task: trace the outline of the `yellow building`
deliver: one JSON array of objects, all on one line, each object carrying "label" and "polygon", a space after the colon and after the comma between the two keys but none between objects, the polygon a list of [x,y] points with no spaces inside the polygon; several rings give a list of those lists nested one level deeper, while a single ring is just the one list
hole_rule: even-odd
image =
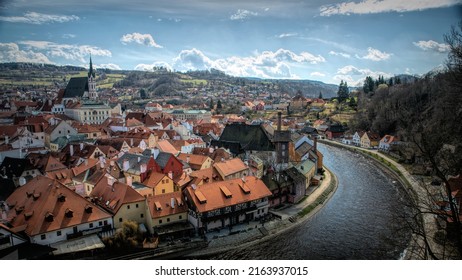
[{"label": "yellow building", "polygon": [[152,189],[152,195],[158,195],[170,193],[174,192],[174,184],[173,180],[166,175],[161,173],[155,172],[154,172],[150,174],[149,178],[142,183]]},{"label": "yellow building", "polygon": [[176,238],[177,237],[187,236],[189,231],[194,228],[188,223],[188,209],[187,204],[183,201],[181,192],[175,192],[173,193],[165,194],[149,197],[147,201],[146,217],[146,223],[150,233],[158,233],[160,240],[170,237]]},{"label": "yellow building", "polygon": [[103,177],[90,194],[90,196],[98,205],[113,214],[113,220],[114,228],[118,228],[122,227],[123,222],[130,220],[139,223],[146,223],[146,202],[144,197],[128,185],[120,182],[113,182]]}]

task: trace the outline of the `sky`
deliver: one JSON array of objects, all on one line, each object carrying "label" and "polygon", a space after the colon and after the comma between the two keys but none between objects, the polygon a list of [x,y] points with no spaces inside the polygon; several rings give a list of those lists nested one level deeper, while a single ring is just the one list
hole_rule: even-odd
[{"label": "sky", "polygon": [[306,79],[338,84],[343,80],[352,86],[361,84],[366,76],[377,77],[381,75],[388,77],[398,74],[422,75],[445,64],[449,48],[443,37],[462,19],[462,0],[309,0],[232,0],[135,0],[131,1],[111,0],[42,0],[38,1],[22,0],[1,0],[0,5],[0,62],[31,62],[83,66],[87,68],[91,54],[93,63],[98,68],[133,70],[152,70],[154,66],[163,66],[176,71],[199,70],[215,68],[233,76],[286,79]]}]

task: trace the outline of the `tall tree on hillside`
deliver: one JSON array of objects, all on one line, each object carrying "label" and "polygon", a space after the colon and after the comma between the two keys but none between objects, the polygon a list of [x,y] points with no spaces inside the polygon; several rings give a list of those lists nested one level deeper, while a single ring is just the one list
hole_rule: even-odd
[{"label": "tall tree on hillside", "polygon": [[321,93],[320,91],[318,98],[319,99],[323,99],[322,91]]},{"label": "tall tree on hillside", "polygon": [[214,105],[213,98],[210,99],[209,107],[211,110],[214,109]]},{"label": "tall tree on hillside", "polygon": [[373,92],[375,87],[373,78],[371,76],[367,76],[365,79],[363,87],[364,94],[365,93]]},{"label": "tall tree on hillside", "polygon": [[345,100],[349,97],[349,89],[346,81],[341,80],[341,82],[339,86],[338,92],[337,94],[339,103],[343,102]]}]

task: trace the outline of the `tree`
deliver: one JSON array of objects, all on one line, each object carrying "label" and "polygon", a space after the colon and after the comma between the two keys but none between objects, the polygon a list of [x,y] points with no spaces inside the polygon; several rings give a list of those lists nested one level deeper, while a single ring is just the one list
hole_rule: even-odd
[{"label": "tree", "polygon": [[217,101],[217,105],[216,108],[218,109],[222,109],[222,103],[220,99]]},{"label": "tree", "polygon": [[319,99],[323,99],[322,91],[321,93],[320,91],[318,98]]},{"label": "tree", "polygon": [[140,89],[139,94],[140,94],[140,98],[142,99],[146,99],[147,97],[145,89],[141,88],[143,89]]},{"label": "tree", "polygon": [[209,103],[209,107],[212,111],[214,109],[214,105],[213,98],[211,98]]},{"label": "tree", "polygon": [[375,87],[373,78],[371,76],[367,76],[365,79],[364,83],[363,88],[364,93],[368,93],[374,91],[374,87]]},{"label": "tree", "polygon": [[341,82],[339,86],[338,92],[337,94],[339,103],[343,102],[345,100],[349,97],[349,91],[348,86],[346,81],[341,80]]}]

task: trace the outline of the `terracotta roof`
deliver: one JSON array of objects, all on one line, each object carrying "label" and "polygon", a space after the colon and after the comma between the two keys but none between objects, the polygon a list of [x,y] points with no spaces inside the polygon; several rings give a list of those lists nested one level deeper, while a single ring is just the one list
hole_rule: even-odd
[{"label": "terracotta roof", "polygon": [[100,132],[99,128],[96,126],[88,124],[77,124],[72,126],[79,132],[77,133],[93,133]]},{"label": "terracotta roof", "polygon": [[398,138],[395,136],[389,135],[385,135],[381,140],[381,142],[388,144],[391,144],[398,141]]},{"label": "terracotta roof", "polygon": [[367,135],[369,139],[369,140],[374,141],[380,141],[380,135],[376,133],[368,132],[367,131]]},{"label": "terracotta roof", "polygon": [[104,177],[95,187],[90,194],[91,197],[95,198],[99,205],[113,214],[117,213],[122,205],[125,204],[137,202],[144,201],[144,197],[131,187],[125,184],[120,182],[116,182],[112,185],[109,185],[108,182],[107,177]]},{"label": "terracotta roof", "polygon": [[49,156],[49,157],[44,170],[45,172],[49,172],[59,170],[66,169],[66,166],[59,161],[55,158],[53,156]]},{"label": "terracotta roof", "polygon": [[91,159],[91,158],[86,160],[77,166],[73,168],[72,169],[73,172],[75,176],[76,176],[82,173],[98,164],[99,160],[97,159]]},{"label": "terracotta roof", "polygon": [[178,191],[180,192],[175,192],[171,193],[158,195],[149,197],[147,201],[150,213],[152,218],[157,218],[164,217],[181,213],[187,213],[188,209],[187,204],[183,202],[182,196],[182,192]]},{"label": "terracotta roof", "polygon": [[194,171],[189,174],[193,179],[192,183],[196,184],[197,185],[201,183],[201,182],[206,183],[210,183],[216,181],[220,181],[222,180],[218,173],[217,173],[213,167],[212,167],[204,169],[195,171]]},{"label": "terracotta roof", "polygon": [[272,194],[263,181],[253,176],[246,176],[244,182],[241,178],[230,180],[211,183],[195,187],[194,190],[190,185],[186,189],[192,201],[197,208],[198,211],[202,213],[225,207],[260,199],[271,196]]},{"label": "terracotta roof", "polygon": [[176,185],[180,188],[182,188],[191,182],[192,178],[185,172],[183,172],[183,173],[179,175],[174,177],[173,180]]},{"label": "terracotta roof", "polygon": [[73,182],[72,178],[73,180],[74,175],[71,169],[64,169],[60,170],[48,172],[47,172],[46,176],[57,181],[62,184],[65,185],[71,184]]},{"label": "terracotta roof", "polygon": [[[111,218],[110,214],[95,206],[79,195],[58,182],[47,177],[42,176],[38,176],[19,188],[7,199],[7,203],[11,206],[8,215],[8,219],[12,228],[25,227],[25,231],[27,235],[32,236],[47,232],[75,226],[85,223]],[[90,205],[91,211],[88,210]]]},{"label": "terracotta roof", "polygon": [[218,162],[214,163],[213,167],[223,176],[225,177],[245,170],[248,169],[248,166],[244,164],[240,158],[236,158],[222,162]]},{"label": "terracotta roof", "polygon": [[160,181],[166,177],[169,178],[164,174],[156,172],[152,172],[149,177],[142,183],[145,185],[151,188],[153,188],[158,185]]},{"label": "terracotta roof", "polygon": [[178,154],[179,151],[172,145],[170,143],[168,140],[159,140],[157,143],[157,147],[163,152],[170,153],[175,155]]},{"label": "terracotta roof", "polygon": [[[197,170],[199,170],[204,163],[209,159],[211,160],[210,157],[202,155],[190,154],[181,153],[176,157],[179,159],[184,162],[186,162],[190,165],[192,169]],[[189,158],[189,163],[188,161]]]}]

